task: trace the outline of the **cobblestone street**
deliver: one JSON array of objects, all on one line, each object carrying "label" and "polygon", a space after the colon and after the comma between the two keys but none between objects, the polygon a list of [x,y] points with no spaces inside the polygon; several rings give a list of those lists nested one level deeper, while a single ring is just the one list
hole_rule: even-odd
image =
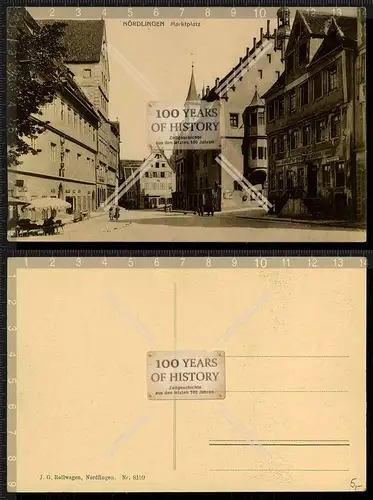
[{"label": "cobblestone street", "polygon": [[78,241],[91,242],[99,241],[146,242],[278,242],[361,242],[366,240],[365,230],[354,228],[334,227],[308,223],[295,223],[286,221],[262,219],[259,215],[248,213],[217,213],[212,217],[174,212],[166,215],[162,212],[141,210],[142,211],[122,211],[118,221],[110,221],[107,213],[98,214],[85,221],[67,224],[63,233],[50,236],[33,236],[18,238],[20,242],[30,242],[34,241],[53,242]]}]

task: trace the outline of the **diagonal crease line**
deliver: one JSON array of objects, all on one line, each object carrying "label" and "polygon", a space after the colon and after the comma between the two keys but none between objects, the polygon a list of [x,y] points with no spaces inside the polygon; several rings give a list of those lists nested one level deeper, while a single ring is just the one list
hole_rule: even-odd
[{"label": "diagonal crease line", "polygon": [[150,415],[144,415],[137,419],[136,419],[130,427],[120,435],[118,437],[107,449],[104,454],[107,457],[112,457],[114,454],[123,443],[129,440],[135,433],[140,428],[150,419]]},{"label": "diagonal crease line", "polygon": [[153,158],[155,153],[152,152],[148,157],[132,175],[117,189],[105,200],[104,205],[104,209],[107,211],[110,205],[115,198],[121,196],[127,192],[139,179],[141,175],[147,171],[151,166],[151,161]]},{"label": "diagonal crease line", "polygon": [[[238,68],[236,68],[233,75],[233,79],[223,82],[218,86],[215,92],[221,99],[227,91],[231,89],[236,82],[242,78],[249,69],[254,66],[257,62],[269,49],[273,47],[273,42],[268,40],[262,46],[261,52],[243,62],[241,64]],[[207,109],[211,109],[214,103],[214,100],[208,107]]]},{"label": "diagonal crease line", "polygon": [[271,206],[272,206],[266,197],[259,191],[245,178],[243,174],[236,169],[221,153],[216,159],[218,162],[218,157],[222,163],[223,162],[225,167],[226,167],[227,172],[229,170],[231,171],[231,175],[234,174],[250,189],[251,189],[258,198],[265,203]]},{"label": "diagonal crease line", "polygon": [[250,59],[245,60],[247,61],[242,62],[240,66],[236,68],[233,74],[233,79],[223,82],[217,87],[216,92],[220,97],[228,91],[239,79],[243,77],[248,70],[255,65],[258,60],[263,57],[264,54],[273,47],[273,42],[268,41],[263,44],[261,52]]},{"label": "diagonal crease line", "polygon": [[232,178],[238,182],[248,194],[252,195],[260,205],[260,206],[268,211],[273,206],[264,195],[257,190],[232,164],[230,164],[228,160],[221,155],[220,155],[214,159],[230,174]]},{"label": "diagonal crease line", "polygon": [[134,65],[130,61],[124,57],[124,55],[115,48],[112,44],[108,44],[108,50],[110,54],[123,68],[135,81],[150,94],[155,98],[158,94],[156,89],[140,71],[136,69]]},{"label": "diagonal crease line", "polygon": [[269,300],[270,296],[268,295],[263,295],[258,299],[250,306],[248,310],[244,311],[226,330],[220,337],[218,340],[218,345],[220,345],[224,342],[228,341],[231,336],[235,334],[239,326],[243,325],[250,318],[259,310],[261,306]]},{"label": "diagonal crease line", "polygon": [[154,342],[155,338],[154,336],[145,325],[144,325],[131,313],[130,313],[118,299],[117,297],[112,294],[107,292],[105,293],[105,297],[108,302],[116,311],[120,315],[124,317],[127,321],[129,320],[134,327],[142,333],[148,342]]}]

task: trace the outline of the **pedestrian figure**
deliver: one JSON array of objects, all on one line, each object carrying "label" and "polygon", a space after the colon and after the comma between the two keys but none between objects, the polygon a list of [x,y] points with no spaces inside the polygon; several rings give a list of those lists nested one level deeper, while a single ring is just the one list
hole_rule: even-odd
[{"label": "pedestrian figure", "polygon": [[120,215],[120,210],[119,206],[116,206],[115,209],[115,219],[118,220]]},{"label": "pedestrian figure", "polygon": [[114,209],[112,205],[109,210],[109,219],[112,220],[113,220],[114,213]]}]

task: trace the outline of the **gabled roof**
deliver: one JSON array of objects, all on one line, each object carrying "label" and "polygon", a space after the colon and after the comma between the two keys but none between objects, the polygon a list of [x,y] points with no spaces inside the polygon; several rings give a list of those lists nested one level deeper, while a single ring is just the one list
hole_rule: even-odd
[{"label": "gabled roof", "polygon": [[327,35],[320,46],[309,65],[309,67],[322,58],[336,49],[349,48],[355,49],[357,42],[357,18],[348,18],[348,22],[344,21],[340,23],[338,18],[332,17],[328,29]]},{"label": "gabled roof", "polygon": [[[64,42],[67,52],[65,60],[66,63],[89,63],[87,62],[95,63],[100,61],[102,44],[104,35],[104,20],[61,20],[65,25]],[[58,21],[48,19],[46,20],[38,20],[39,25],[51,24]]]},{"label": "gabled roof", "polygon": [[[312,13],[304,10],[298,10],[309,30],[310,34],[317,36],[325,36],[328,31],[332,16],[332,14],[317,12]],[[356,40],[357,34],[356,18],[347,16],[338,16],[334,18],[339,26],[343,32],[345,37],[351,39]]]}]

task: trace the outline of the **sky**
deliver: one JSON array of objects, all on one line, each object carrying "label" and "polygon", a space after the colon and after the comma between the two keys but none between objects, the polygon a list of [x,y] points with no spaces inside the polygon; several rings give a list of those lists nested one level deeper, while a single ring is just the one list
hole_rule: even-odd
[{"label": "sky", "polygon": [[[147,135],[147,105],[149,101],[157,101],[176,102],[179,106],[184,103],[189,85],[193,63],[197,92],[201,92],[203,85],[213,87],[216,77],[223,78],[238,62],[246,53],[246,47],[253,47],[253,37],[259,39],[261,26],[266,33],[267,19],[271,24],[271,33],[277,27],[276,10],[267,8],[266,17],[262,19],[225,18],[221,19],[208,18],[192,19],[183,18],[184,21],[198,22],[201,26],[175,27],[170,25],[171,21],[180,21],[180,19],[155,18],[164,21],[165,27],[137,27],[123,26],[123,22],[130,18],[106,18],[106,29],[108,45],[110,77],[109,92],[109,119],[119,120],[121,129],[121,158],[141,160],[149,154]],[[45,18],[41,8],[28,9],[35,18]],[[342,14],[356,16],[356,8],[342,7]],[[317,10],[328,12],[333,11],[331,7]],[[293,21],[296,9],[291,9],[291,18]],[[101,17],[101,8],[97,8],[97,18]],[[56,7],[56,21],[59,14]],[[132,16],[131,21],[139,20]]]}]

